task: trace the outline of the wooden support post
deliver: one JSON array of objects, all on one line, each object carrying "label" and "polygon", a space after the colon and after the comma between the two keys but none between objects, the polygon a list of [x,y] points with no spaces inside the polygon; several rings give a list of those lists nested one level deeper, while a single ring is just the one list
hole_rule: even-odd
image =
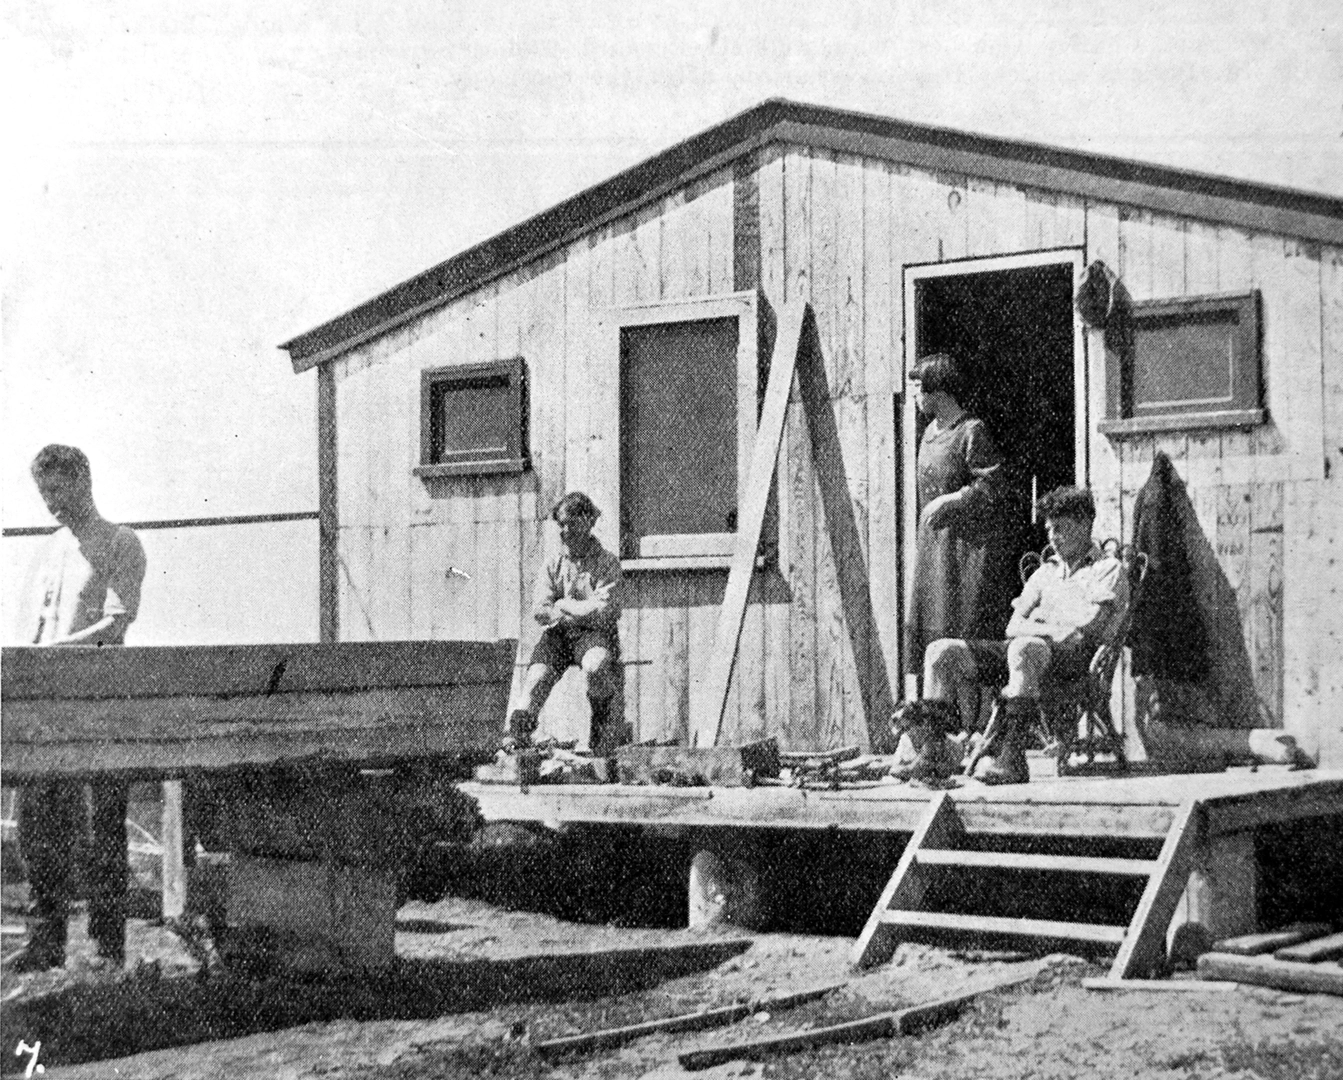
[{"label": "wooden support post", "polygon": [[160,830],[162,902],[162,915],[165,920],[181,919],[186,909],[187,879],[184,857],[182,782],[176,779],[162,782],[161,819]]},{"label": "wooden support post", "polygon": [[714,646],[707,678],[706,711],[691,717],[691,745],[700,748],[717,744],[737,653],[743,619],[777,458],[807,310],[806,301],[794,301],[785,305],[780,313],[763,409],[752,452],[745,500],[739,521],[735,549],[714,636]]},{"label": "wooden support post", "polygon": [[367,868],[337,866],[329,862],[295,861],[234,854],[227,867],[227,905],[228,937],[257,942],[265,952],[264,964],[295,975],[312,975],[388,968],[394,963],[395,885],[386,874]]},{"label": "wooden support post", "polygon": [[1216,940],[1252,933],[1257,925],[1258,870],[1252,830],[1243,830],[1202,839],[1196,844],[1194,865],[1167,932],[1167,951],[1172,962],[1192,962],[1202,953],[1210,950]]}]

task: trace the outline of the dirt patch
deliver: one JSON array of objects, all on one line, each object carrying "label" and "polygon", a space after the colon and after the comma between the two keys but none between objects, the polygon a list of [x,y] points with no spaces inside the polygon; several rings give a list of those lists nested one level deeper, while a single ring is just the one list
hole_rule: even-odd
[{"label": "dirt patch", "polygon": [[[683,1077],[982,1077],[1259,1077],[1292,1080],[1343,1076],[1343,999],[1251,988],[1183,993],[1100,993],[1083,989],[1081,979],[1105,970],[1074,957],[1057,957],[1030,984],[985,996],[950,1024],[912,1037],[817,1049],[755,1063],[739,1062],[687,1074],[675,1060],[685,1051],[848,1020],[936,997],[1012,968],[1022,956],[902,944],[891,963],[855,979],[847,969],[851,938],[788,933],[700,935],[682,929],[579,921],[454,895],[433,903],[413,901],[398,913],[397,969],[389,976],[341,983],[253,981],[201,969],[176,935],[146,919],[132,919],[128,933],[129,970],[114,973],[93,965],[82,914],[72,921],[69,964],[61,971],[1,979],[5,1070],[21,1069],[25,1061],[10,1056],[19,1039],[42,1038],[47,1078],[133,1077],[193,1080],[258,1076],[287,1078],[536,1077],[599,1080]],[[542,1040],[793,991],[850,977],[846,989],[794,1009],[771,1011],[715,1031],[648,1037],[622,1048],[548,1062],[531,1048]]]}]

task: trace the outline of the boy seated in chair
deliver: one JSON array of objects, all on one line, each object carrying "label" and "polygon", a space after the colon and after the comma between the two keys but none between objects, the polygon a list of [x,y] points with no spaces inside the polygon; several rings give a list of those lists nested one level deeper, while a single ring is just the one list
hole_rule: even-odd
[{"label": "boy seated in chair", "polygon": [[953,704],[977,698],[979,685],[1002,686],[982,742],[967,762],[966,773],[990,784],[1023,783],[1030,779],[1023,744],[1038,714],[1042,682],[1063,683],[1086,677],[1092,658],[1113,621],[1124,614],[1129,600],[1128,579],[1119,560],[1102,552],[1091,537],[1096,508],[1090,490],[1060,487],[1044,495],[1036,504],[1043,516],[1052,553],[1026,582],[1007,626],[1005,641],[941,639],[930,643],[925,653],[924,698]]},{"label": "boy seated in chair", "polygon": [[538,724],[538,714],[556,683],[570,666],[578,665],[585,674],[592,716],[589,746],[598,756],[616,748],[623,733],[610,721],[610,706],[620,684],[618,623],[621,570],[619,558],[603,548],[591,533],[600,512],[586,493],[570,492],[556,504],[551,515],[559,527],[561,551],[542,568],[534,595],[533,616],[545,629],[531,656],[524,684],[524,706],[510,714],[507,747],[528,743]]}]

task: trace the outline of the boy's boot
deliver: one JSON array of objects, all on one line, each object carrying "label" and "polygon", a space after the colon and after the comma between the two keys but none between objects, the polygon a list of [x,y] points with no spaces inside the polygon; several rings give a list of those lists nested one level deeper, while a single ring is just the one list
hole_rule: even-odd
[{"label": "boy's boot", "polygon": [[994,702],[994,709],[987,728],[988,739],[974,766],[973,777],[992,785],[1025,783],[1030,779],[1023,741],[1038,713],[1038,702],[1031,698],[998,699]]}]

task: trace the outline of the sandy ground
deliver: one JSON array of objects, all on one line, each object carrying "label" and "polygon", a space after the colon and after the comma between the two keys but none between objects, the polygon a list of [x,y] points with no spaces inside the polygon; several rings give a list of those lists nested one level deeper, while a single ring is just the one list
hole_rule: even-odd
[{"label": "sandy ground", "polygon": [[[857,978],[848,969],[849,938],[785,934],[696,933],[576,922],[459,897],[411,903],[398,915],[398,971],[380,984],[251,983],[214,970],[205,975],[175,935],[147,920],[133,919],[128,932],[129,969],[116,973],[92,966],[81,914],[72,923],[70,960],[64,971],[2,979],[6,1042],[37,1035],[19,1029],[26,1020],[56,1016],[67,1030],[49,1034],[41,1058],[48,1078],[306,1078],[507,1076],[572,1078],[709,1077],[1065,1077],[1343,1077],[1343,998],[1244,988],[1228,991],[1101,993],[1081,988],[1081,979],[1104,968],[1059,955],[1030,984],[986,996],[956,1021],[918,1036],[808,1051],[759,1063],[739,1062],[689,1074],[675,1060],[683,1051],[854,1018],[928,999],[1013,968],[1023,958],[903,944],[891,964]],[[621,1049],[547,1063],[531,1047],[544,1039],[846,980],[847,986],[816,1003],[763,1015],[711,1032],[650,1036]],[[115,1057],[128,1034],[161,1045],[187,1038],[222,1005],[231,1036]],[[60,1061],[84,1052],[107,1057],[69,1066]],[[22,1069],[25,1061],[5,1056],[5,1070]],[[16,919],[12,898],[4,921]]]}]

